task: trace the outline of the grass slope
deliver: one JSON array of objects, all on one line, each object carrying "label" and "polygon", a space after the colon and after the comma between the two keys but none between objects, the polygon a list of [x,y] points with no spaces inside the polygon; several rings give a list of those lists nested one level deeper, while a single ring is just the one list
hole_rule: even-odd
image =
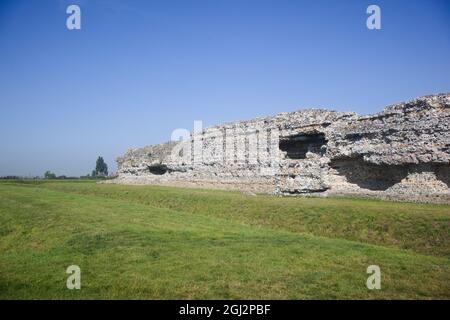
[{"label": "grass slope", "polygon": [[[265,299],[344,298],[373,299],[450,298],[450,206],[384,202],[380,201],[333,198],[282,198],[267,196],[250,197],[239,193],[149,186],[122,186],[69,181],[41,182],[2,181],[0,185],[0,299],[19,298],[106,298],[170,298]],[[80,265],[82,274],[82,290],[68,290],[65,286],[67,275],[64,270],[71,264]],[[369,264],[378,264],[382,271],[382,290],[368,290],[365,286]]]}]

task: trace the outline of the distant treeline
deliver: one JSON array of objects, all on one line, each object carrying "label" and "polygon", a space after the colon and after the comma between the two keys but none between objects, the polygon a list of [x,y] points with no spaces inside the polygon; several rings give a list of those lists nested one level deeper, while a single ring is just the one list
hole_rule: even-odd
[{"label": "distant treeline", "polygon": [[67,180],[77,180],[81,179],[86,180],[86,179],[95,180],[105,180],[115,178],[115,176],[110,176],[106,177],[100,176],[94,176],[89,175],[77,177],[75,176],[66,176],[64,175],[52,177],[48,178],[49,177],[42,177],[38,176],[34,177],[25,176],[27,177],[21,176],[16,176],[12,175],[10,176],[0,176],[0,180]]},{"label": "distant treeline", "polygon": [[28,177],[12,176],[0,176],[0,179],[6,180],[10,180],[27,179],[40,179],[40,177]]},{"label": "distant treeline", "polygon": [[116,178],[117,176],[116,174],[108,175],[108,167],[103,158],[100,155],[97,159],[95,167],[91,174],[88,174],[84,176],[78,176],[80,177],[62,175],[58,176],[54,173],[52,171],[48,170],[44,173],[43,177],[39,176],[33,176],[35,177],[27,176],[18,176],[12,175],[4,176],[0,176],[0,179],[5,180],[66,180],[83,179],[83,180],[87,179],[94,180],[103,180]]}]

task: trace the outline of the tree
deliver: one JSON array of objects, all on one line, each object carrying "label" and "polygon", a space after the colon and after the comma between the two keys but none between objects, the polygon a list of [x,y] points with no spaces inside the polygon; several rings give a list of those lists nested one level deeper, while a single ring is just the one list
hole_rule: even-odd
[{"label": "tree", "polygon": [[99,156],[96,162],[95,175],[96,176],[107,176],[108,174],[108,169],[107,165],[104,161],[104,159],[100,156]]},{"label": "tree", "polygon": [[54,179],[56,178],[56,174],[55,174],[50,171],[46,171],[44,175],[44,178],[47,179]]}]

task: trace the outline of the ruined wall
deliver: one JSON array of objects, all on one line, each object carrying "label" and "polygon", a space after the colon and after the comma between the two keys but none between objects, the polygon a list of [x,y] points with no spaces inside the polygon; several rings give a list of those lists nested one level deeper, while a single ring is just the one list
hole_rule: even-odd
[{"label": "ruined wall", "polygon": [[187,186],[215,187],[284,194],[352,194],[401,200],[410,200],[440,202],[450,202],[449,172],[450,168],[450,93],[419,98],[408,102],[386,107],[383,112],[368,116],[359,116],[354,113],[345,113],[319,109],[312,109],[210,127],[191,134],[188,140],[129,150],[124,156],[118,158],[118,183],[160,183]]}]

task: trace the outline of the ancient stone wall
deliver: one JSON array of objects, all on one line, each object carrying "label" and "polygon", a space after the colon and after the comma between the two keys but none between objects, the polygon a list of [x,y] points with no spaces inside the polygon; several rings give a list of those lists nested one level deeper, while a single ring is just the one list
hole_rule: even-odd
[{"label": "ancient stone wall", "polygon": [[386,107],[383,112],[368,116],[317,109],[310,109],[210,127],[198,132],[193,132],[186,141],[168,143],[130,150],[123,156],[118,158],[118,183],[158,183],[186,186],[213,187],[282,194],[315,194],[319,195],[346,194],[404,200],[440,202],[450,202],[450,93],[418,98],[410,101]]}]

